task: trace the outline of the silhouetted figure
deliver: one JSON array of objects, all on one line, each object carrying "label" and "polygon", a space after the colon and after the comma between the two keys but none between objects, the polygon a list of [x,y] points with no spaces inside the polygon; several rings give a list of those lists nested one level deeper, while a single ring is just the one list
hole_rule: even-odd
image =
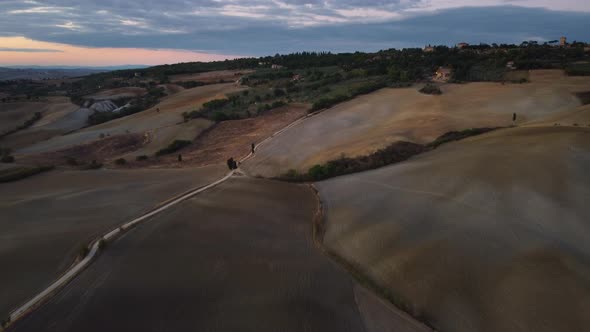
[{"label": "silhouetted figure", "polygon": [[234,170],[238,168],[237,166],[237,162],[233,159],[233,157],[227,160],[227,165],[230,170]]},{"label": "silhouetted figure", "polygon": [[178,156],[178,162],[182,162],[182,156],[180,153]]},{"label": "silhouetted figure", "polygon": [[251,153],[254,154],[255,152],[255,145],[253,142],[251,145]]},{"label": "silhouetted figure", "polygon": [[515,122],[517,117],[516,113],[513,113],[513,122]]},{"label": "silhouetted figure", "polygon": [[158,107],[156,110],[159,114],[160,110]]}]

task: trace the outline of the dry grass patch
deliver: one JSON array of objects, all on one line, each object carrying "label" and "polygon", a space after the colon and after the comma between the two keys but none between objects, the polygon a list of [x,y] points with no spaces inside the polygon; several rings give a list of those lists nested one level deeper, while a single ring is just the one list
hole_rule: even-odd
[{"label": "dry grass patch", "polygon": [[177,152],[182,155],[183,162],[179,163],[176,155],[162,157],[158,160],[154,160],[148,163],[142,162],[137,166],[166,167],[191,167],[222,163],[231,157],[238,159],[245,156],[250,152],[252,143],[257,143],[265,139],[274,133],[307,114],[308,105],[298,104],[283,107],[270,111],[259,117],[237,120],[223,121],[206,131],[195,140],[191,146]]},{"label": "dry grass patch", "polygon": [[222,70],[220,71],[213,71],[200,73],[188,74],[174,75],[170,77],[170,81],[174,82],[178,82],[197,81],[207,83],[217,83],[221,81],[225,82],[228,81],[232,82],[236,81],[243,76],[250,73],[255,72],[252,70]]}]

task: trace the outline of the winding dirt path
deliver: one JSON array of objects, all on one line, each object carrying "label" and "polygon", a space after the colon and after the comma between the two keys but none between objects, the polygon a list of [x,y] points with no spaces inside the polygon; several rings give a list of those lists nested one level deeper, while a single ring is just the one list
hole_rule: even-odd
[{"label": "winding dirt path", "polygon": [[[114,229],[93,241],[89,246],[88,254],[81,260],[72,265],[70,269],[48,287],[23,305],[11,312],[9,325],[4,329],[0,329],[2,331],[8,328],[15,322],[21,319],[39,307],[55,295],[90,265],[99,255],[104,242],[113,241],[142,222],[193,197],[225,182],[235,175],[245,175],[240,169],[229,172],[222,178],[205,186],[193,189],[170,199],[157,208]],[[421,323],[414,320],[405,313],[381,299],[366,288],[355,282],[354,292],[357,305],[364,318],[367,332],[388,331],[401,331],[426,332],[432,331]],[[310,114],[288,125],[257,144],[254,151],[288,129],[316,115]],[[255,152],[251,152],[241,159],[240,164],[253,157]],[[322,215],[321,201],[318,207],[318,215]],[[321,241],[317,243],[321,246]],[[324,251],[319,247],[318,250]],[[334,264],[340,265],[335,261]]]}]

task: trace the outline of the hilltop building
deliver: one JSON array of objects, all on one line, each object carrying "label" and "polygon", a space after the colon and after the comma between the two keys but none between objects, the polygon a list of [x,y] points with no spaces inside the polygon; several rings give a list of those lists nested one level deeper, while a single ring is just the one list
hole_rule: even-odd
[{"label": "hilltop building", "polygon": [[423,51],[428,53],[433,52],[434,52],[434,47],[430,45],[426,46],[425,46],[423,50]]},{"label": "hilltop building", "polygon": [[515,70],[516,69],[515,62],[513,61],[509,61],[508,63],[507,61],[506,68],[507,68],[511,70]]},{"label": "hilltop building", "polygon": [[469,44],[464,42],[460,42],[462,43],[459,43],[455,46],[459,49],[462,49],[469,46]]},{"label": "hilltop building", "polygon": [[273,64],[271,67],[271,69],[277,70],[285,68],[284,67],[284,66],[276,64]]},{"label": "hilltop building", "polygon": [[442,82],[446,82],[449,81],[452,75],[452,69],[447,67],[439,67],[439,68],[435,73],[433,80]]},{"label": "hilltop building", "polygon": [[562,47],[565,47],[567,44],[567,38],[565,36],[561,36],[563,37],[560,37],[560,44],[558,44]]}]

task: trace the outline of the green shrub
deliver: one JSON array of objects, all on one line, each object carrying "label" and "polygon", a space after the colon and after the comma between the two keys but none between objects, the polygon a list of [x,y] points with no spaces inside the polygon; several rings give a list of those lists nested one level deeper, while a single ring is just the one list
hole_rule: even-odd
[{"label": "green shrub", "polygon": [[285,90],[281,89],[277,89],[279,88],[273,90],[275,91],[273,92],[275,97],[281,97],[285,95]]},{"label": "green shrub", "polygon": [[173,153],[193,143],[191,141],[183,140],[175,140],[167,147],[156,152],[156,156],[159,156]]},{"label": "green shrub", "polygon": [[118,158],[120,159],[116,159],[115,162],[116,165],[125,165],[127,162],[125,158]]},{"label": "green shrub", "polygon": [[451,131],[444,134],[439,137],[434,141],[426,145],[427,147],[432,148],[436,148],[442,144],[463,139],[472,136],[480,135],[497,129],[499,128],[471,128],[473,129],[468,129],[461,131]]},{"label": "green shrub", "polygon": [[208,83],[206,83],[199,81],[186,81],[182,82],[179,82],[175,83],[186,89],[190,89],[192,88],[206,85]]},{"label": "green shrub", "polygon": [[0,171],[0,183],[4,182],[8,182],[20,180],[43,172],[51,170],[55,167],[53,166],[42,166],[38,167],[16,167],[7,169]]},{"label": "green shrub", "polygon": [[215,112],[212,117],[213,121],[218,122],[226,121],[231,119],[228,115],[222,112]]},{"label": "green shrub", "polygon": [[435,95],[441,95],[442,93],[442,92],[438,86],[431,84],[426,84],[423,88],[419,90],[420,92],[424,94]]},{"label": "green shrub", "polygon": [[66,163],[71,166],[76,166],[78,165],[78,161],[75,158],[71,157],[67,157],[66,159]]},{"label": "green shrub", "polygon": [[97,160],[92,160],[92,162],[88,164],[83,165],[79,168],[82,170],[94,170],[99,169],[103,167],[103,164],[96,161]]},{"label": "green shrub", "polygon": [[202,109],[205,111],[212,111],[217,110],[221,108],[230,103],[230,99],[215,99],[217,100],[212,100],[203,104]]},{"label": "green shrub", "polygon": [[12,152],[13,151],[9,148],[4,148],[0,147],[0,156],[10,155]]},{"label": "green shrub", "polygon": [[82,245],[84,246],[81,246],[78,252],[78,255],[80,259],[84,259],[89,253],[89,250],[87,246],[86,245]]},{"label": "green shrub", "polygon": [[10,155],[5,155],[0,158],[0,162],[5,163],[14,163],[15,161],[15,160],[14,156]]},{"label": "green shrub", "polygon": [[273,109],[285,106],[287,105],[287,103],[283,101],[276,101],[272,103],[271,108],[272,109]]},{"label": "green shrub", "polygon": [[565,71],[567,75],[572,76],[590,76],[590,64],[586,63],[582,64],[574,64],[567,67]]},{"label": "green shrub", "polygon": [[41,119],[42,116],[40,112],[35,112],[32,118],[26,121],[20,128],[20,129],[24,129],[31,126],[32,125],[40,119]]},{"label": "green shrub", "polygon": [[582,104],[585,105],[590,104],[590,91],[585,91],[587,92],[579,92],[575,94]]},{"label": "green shrub", "polygon": [[351,90],[348,94],[341,94],[333,96],[320,99],[315,102],[309,112],[314,112],[323,109],[331,107],[335,105],[352,99],[357,96],[370,93],[385,87],[388,86],[383,82],[372,82],[364,85]]}]

